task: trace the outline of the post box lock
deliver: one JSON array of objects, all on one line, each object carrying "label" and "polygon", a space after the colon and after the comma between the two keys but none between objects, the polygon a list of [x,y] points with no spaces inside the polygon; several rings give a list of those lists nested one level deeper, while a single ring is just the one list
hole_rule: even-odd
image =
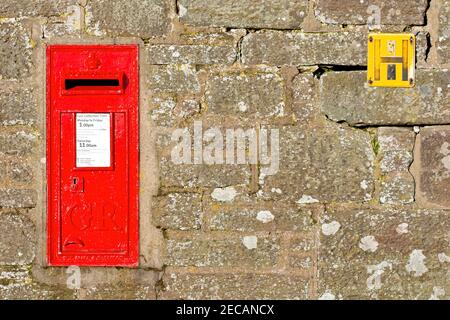
[{"label": "post box lock", "polygon": [[370,86],[389,87],[413,87],[415,84],[415,44],[416,40],[414,34],[372,33],[368,37],[368,83]]},{"label": "post box lock", "polygon": [[139,156],[138,103],[139,94],[138,67],[138,48],[134,45],[52,45],[47,47],[47,178],[48,182],[47,197],[47,252],[49,266],[136,266],[138,262],[138,160]]},{"label": "post box lock", "polygon": [[71,177],[70,180],[70,188],[71,192],[84,192],[84,179],[79,177]]}]

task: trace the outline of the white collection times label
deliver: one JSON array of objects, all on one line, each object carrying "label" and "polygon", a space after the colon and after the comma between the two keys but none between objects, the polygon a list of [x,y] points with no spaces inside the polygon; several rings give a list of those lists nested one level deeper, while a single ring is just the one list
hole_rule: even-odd
[{"label": "white collection times label", "polygon": [[110,124],[110,114],[104,113],[76,113],[76,167],[110,167],[111,163]]}]

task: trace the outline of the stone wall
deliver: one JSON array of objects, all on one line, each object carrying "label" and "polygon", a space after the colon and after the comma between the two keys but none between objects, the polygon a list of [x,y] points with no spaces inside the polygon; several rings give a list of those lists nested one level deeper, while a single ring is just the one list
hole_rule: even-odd
[{"label": "stone wall", "polygon": [[[160,299],[449,299],[450,181],[450,65],[450,0],[116,0],[4,0],[0,1],[0,229],[0,299],[94,299],[103,298]],[[141,127],[140,263],[138,268],[81,268],[81,288],[68,286],[73,270],[46,266],[45,91],[45,45],[57,43],[135,43],[140,45]],[[279,130],[279,170],[273,175],[267,174],[267,163],[213,164],[174,164],[170,157],[175,143],[169,138],[176,128],[191,130],[200,120],[205,132],[209,127],[224,131],[230,128],[254,129],[259,137],[266,130]],[[411,32],[417,35],[417,85],[410,89],[369,88],[366,83],[367,35],[371,28],[388,32]],[[371,12],[379,8],[381,21],[378,27],[371,24]]]}]

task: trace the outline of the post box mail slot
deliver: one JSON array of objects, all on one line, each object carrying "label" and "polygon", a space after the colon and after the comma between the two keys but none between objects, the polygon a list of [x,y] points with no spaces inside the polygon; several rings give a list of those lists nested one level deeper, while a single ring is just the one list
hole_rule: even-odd
[{"label": "post box mail slot", "polygon": [[136,266],[138,262],[138,118],[138,47],[133,45],[53,45],[47,47],[47,179],[48,183],[47,224],[47,253],[49,265],[58,266],[76,265],[81,266]]}]

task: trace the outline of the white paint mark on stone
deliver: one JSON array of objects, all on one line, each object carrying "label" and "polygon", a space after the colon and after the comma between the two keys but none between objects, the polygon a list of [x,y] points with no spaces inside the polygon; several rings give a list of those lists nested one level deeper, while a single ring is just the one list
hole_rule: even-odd
[{"label": "white paint mark on stone", "polygon": [[382,262],[376,265],[371,265],[367,266],[367,271],[370,275],[371,274],[368,278],[366,282],[367,288],[370,290],[377,290],[381,289],[382,285],[381,277],[384,273],[386,268],[390,268],[388,269],[392,270],[392,265],[391,263],[386,261],[382,261]]},{"label": "white paint mark on stone", "polygon": [[378,248],[379,243],[376,240],[374,236],[365,236],[360,240],[359,247],[364,251],[366,251],[375,252]]},{"label": "white paint mark on stone", "polygon": [[443,297],[445,294],[445,290],[441,287],[435,287],[437,286],[433,287],[433,292],[429,300],[440,300],[440,297]]},{"label": "white paint mark on stone", "polygon": [[258,248],[257,247],[257,240],[258,240],[256,236],[245,236],[242,241],[243,245],[248,249],[250,250]]},{"label": "white paint mark on stone", "polygon": [[450,262],[450,257],[448,256],[444,253],[440,253],[439,252],[438,257],[439,262],[443,263]]},{"label": "white paint mark on stone", "polygon": [[274,220],[275,217],[274,216],[271,212],[267,210],[264,210],[257,213],[257,220],[261,221],[263,223],[268,223]]},{"label": "white paint mark on stone", "polygon": [[184,17],[187,13],[188,9],[187,11],[187,8],[180,4],[178,4],[179,10],[179,15],[180,17]]},{"label": "white paint mark on stone", "polygon": [[418,126],[414,126],[413,129],[416,134],[420,133],[420,127]]},{"label": "white paint mark on stone", "polygon": [[79,30],[81,30],[81,17],[82,13],[81,11],[81,7],[80,7],[76,5],[72,5],[67,8],[67,18],[66,22],[67,30],[70,32],[75,32]]},{"label": "white paint mark on stone", "polygon": [[418,250],[416,249],[412,251],[410,255],[408,264],[406,266],[406,270],[410,273],[414,272],[413,276],[418,277],[422,275],[428,271],[428,269],[425,264],[424,261],[427,257],[423,254],[423,250]]},{"label": "white paint mark on stone", "polygon": [[332,221],[332,222],[324,224],[322,224],[322,233],[327,236],[333,235],[336,233],[337,233],[341,226],[339,222],[335,221]]},{"label": "white paint mark on stone", "polygon": [[409,232],[408,227],[409,225],[406,223],[402,223],[397,226],[396,231],[399,234],[405,234]]},{"label": "white paint mark on stone", "polygon": [[307,204],[318,203],[319,201],[308,195],[302,195],[302,197],[296,202],[299,204]]},{"label": "white paint mark on stone", "polygon": [[449,155],[450,153],[450,144],[448,142],[444,142],[441,147],[440,149],[440,153],[444,155],[445,156]]},{"label": "white paint mark on stone", "polygon": [[446,169],[449,170],[450,170],[450,155],[449,155],[445,157],[441,160],[441,161]]},{"label": "white paint mark on stone", "polygon": [[335,296],[331,291],[327,290],[326,292],[322,294],[319,298],[319,300],[335,300],[336,298]]},{"label": "white paint mark on stone", "polygon": [[366,180],[362,180],[364,181],[361,181],[360,185],[362,189],[366,190],[368,187],[367,181]]},{"label": "white paint mark on stone", "polygon": [[227,187],[225,188],[218,188],[214,189],[211,195],[214,200],[222,202],[229,202],[233,201],[237,194],[237,192],[234,187]]},{"label": "white paint mark on stone", "polygon": [[282,194],[282,190],[279,188],[272,188],[271,191],[273,193]]},{"label": "white paint mark on stone", "polygon": [[245,102],[241,101],[238,103],[238,107],[239,111],[244,112],[246,112],[248,110],[248,106]]}]

